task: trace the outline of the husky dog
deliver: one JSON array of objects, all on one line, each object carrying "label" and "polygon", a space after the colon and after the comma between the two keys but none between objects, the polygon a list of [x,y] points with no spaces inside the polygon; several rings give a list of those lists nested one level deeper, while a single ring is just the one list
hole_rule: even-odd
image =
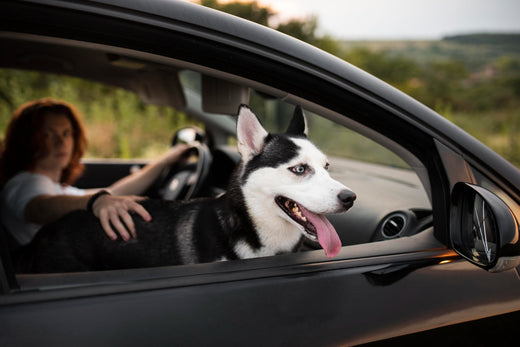
[{"label": "husky dog", "polygon": [[152,221],[146,222],[139,218],[134,218],[138,235],[137,239],[126,242],[120,240],[112,241],[105,235],[97,218],[85,211],[76,211],[43,228],[25,252],[20,263],[20,272],[59,272],[101,270],[185,264],[268,256],[297,251],[305,237],[319,242],[328,257],[336,256],[342,246],[336,231],[323,214],[345,212],[352,206],[356,196],[353,192],[329,176],[327,157],[307,139],[305,118],[301,108],[297,107],[286,134],[268,134],[249,107],[242,105],[239,110],[237,125],[238,150],[241,155],[241,160],[235,171],[227,192],[216,198],[202,198],[184,202],[175,201],[148,200],[141,202],[152,216]]}]

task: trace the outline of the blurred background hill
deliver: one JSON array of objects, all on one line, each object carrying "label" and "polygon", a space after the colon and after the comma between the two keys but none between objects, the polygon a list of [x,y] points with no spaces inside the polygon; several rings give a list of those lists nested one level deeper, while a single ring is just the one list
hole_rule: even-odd
[{"label": "blurred background hill", "polygon": [[481,70],[498,59],[505,56],[520,58],[520,33],[516,34],[472,34],[452,36],[447,36],[440,40],[412,41],[413,40],[399,41],[340,41],[341,47],[346,51],[354,49],[366,48],[373,52],[386,52],[389,56],[407,58],[421,65],[435,61],[448,59],[461,61],[470,71],[476,71]]}]

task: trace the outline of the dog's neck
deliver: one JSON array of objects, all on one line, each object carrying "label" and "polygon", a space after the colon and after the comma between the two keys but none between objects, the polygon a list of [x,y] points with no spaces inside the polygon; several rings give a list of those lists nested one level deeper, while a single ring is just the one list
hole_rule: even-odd
[{"label": "dog's neck", "polygon": [[[235,245],[234,250],[239,258],[249,258],[265,256],[270,256],[282,253],[292,252],[298,249],[301,243],[302,235],[301,231],[291,223],[284,219],[278,216],[272,216],[272,218],[266,218],[266,214],[261,207],[267,204],[274,204],[274,201],[257,201],[253,198],[246,198],[242,189],[242,182],[241,178],[242,166],[240,163],[235,172],[236,179],[232,179],[233,184],[229,186],[227,192],[223,198],[227,201],[228,209],[227,228],[233,239],[239,240]],[[274,210],[279,210],[275,206]]]}]

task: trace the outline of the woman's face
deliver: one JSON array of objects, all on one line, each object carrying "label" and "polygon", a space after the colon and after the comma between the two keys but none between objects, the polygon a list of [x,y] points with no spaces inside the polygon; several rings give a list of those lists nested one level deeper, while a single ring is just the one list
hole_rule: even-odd
[{"label": "woman's face", "polygon": [[46,149],[47,155],[37,160],[36,165],[37,169],[48,171],[62,171],[70,162],[74,147],[73,127],[70,121],[66,115],[57,113],[51,113],[46,115],[42,127],[44,143],[44,148]]}]

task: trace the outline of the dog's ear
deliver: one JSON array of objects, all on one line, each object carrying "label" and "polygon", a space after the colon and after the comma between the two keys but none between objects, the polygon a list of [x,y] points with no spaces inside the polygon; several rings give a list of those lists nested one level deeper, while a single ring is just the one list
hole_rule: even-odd
[{"label": "dog's ear", "polygon": [[241,105],[239,109],[237,124],[237,130],[238,150],[244,160],[248,160],[255,155],[261,152],[263,148],[265,139],[268,135],[267,131],[262,126],[256,115],[252,111],[247,105]]},{"label": "dog's ear", "polygon": [[288,135],[304,136],[307,137],[307,124],[305,116],[301,107],[299,105],[295,108],[294,112],[293,117],[286,132],[287,136]]}]

